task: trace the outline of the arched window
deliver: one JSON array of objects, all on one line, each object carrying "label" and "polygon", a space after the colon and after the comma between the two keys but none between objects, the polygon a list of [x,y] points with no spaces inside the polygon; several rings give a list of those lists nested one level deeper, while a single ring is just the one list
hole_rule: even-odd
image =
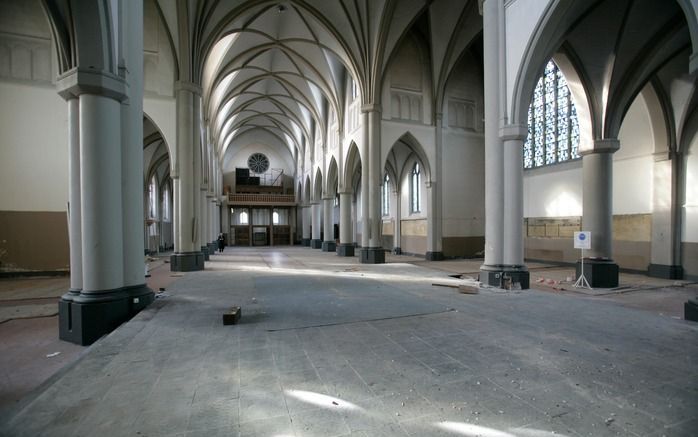
[{"label": "arched window", "polygon": [[551,59],[545,67],[544,75],[540,78],[535,88],[532,102],[528,111],[528,136],[523,147],[523,166],[527,169],[553,164],[579,158],[579,127],[576,109],[571,94],[564,76],[555,63]]},{"label": "arched window", "polygon": [[358,86],[356,82],[352,77],[351,82],[351,91],[352,101],[357,99],[359,94]]},{"label": "arched window", "polygon": [[412,170],[411,175],[410,193],[411,201],[411,213],[417,213],[421,211],[421,194],[420,190],[421,184],[421,172],[419,163],[415,163]]},{"label": "arched window", "polygon": [[162,209],[162,215],[163,221],[167,222],[171,222],[171,211],[170,190],[169,183],[165,183],[162,193],[162,203],[161,201]]},{"label": "arched window", "polygon": [[249,224],[249,219],[248,214],[246,211],[242,211],[240,214],[240,223],[241,225],[245,225]]},{"label": "arched window", "polygon": [[158,202],[158,197],[157,180],[154,174],[151,179],[149,184],[148,199],[148,218],[156,219],[158,216],[157,210]]},{"label": "arched window", "polygon": [[382,194],[382,216],[390,216],[390,179],[388,174],[386,173],[383,181]]},{"label": "arched window", "polygon": [[279,223],[279,213],[276,211],[274,211],[272,215],[272,222],[274,225],[278,225]]}]

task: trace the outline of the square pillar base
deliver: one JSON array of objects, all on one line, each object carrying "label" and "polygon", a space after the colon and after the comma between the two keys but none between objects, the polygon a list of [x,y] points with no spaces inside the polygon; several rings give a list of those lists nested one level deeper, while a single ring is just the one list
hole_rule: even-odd
[{"label": "square pillar base", "polygon": [[[71,297],[64,296],[59,302],[59,339],[81,345],[90,345],[103,336],[109,333],[131,318],[154,301],[154,292],[144,285],[135,287],[130,287],[106,293],[112,297],[86,297],[82,299],[82,295]],[[87,301],[74,301],[81,299]]]},{"label": "square pillar base", "polygon": [[402,253],[402,251],[400,247],[396,247],[393,249],[393,253],[396,255],[401,255]]},{"label": "square pillar base", "polygon": [[204,254],[201,252],[188,252],[184,253],[176,253],[170,256],[170,271],[180,272],[197,271],[204,270]]},{"label": "square pillar base", "polygon": [[336,250],[336,243],[331,241],[323,241],[322,244],[322,251],[325,252],[335,252]]},{"label": "square pillar base", "polygon": [[684,319],[691,321],[698,322],[698,300],[691,299],[685,302],[684,307]]},{"label": "square pillar base", "polygon": [[667,279],[683,279],[683,270],[682,266],[678,265],[670,265],[650,264],[648,270],[648,275],[652,277],[662,278]]},{"label": "square pillar base", "polygon": [[301,243],[302,246],[309,247],[310,245],[310,241],[312,241],[308,238],[302,238]]},{"label": "square pillar base", "polygon": [[[584,259],[584,275],[592,288],[610,288],[617,287],[619,283],[619,266],[611,260],[606,260]],[[576,264],[576,270],[575,279],[579,278],[581,274],[581,263],[579,260]]]},{"label": "square pillar base", "polygon": [[382,248],[362,248],[360,251],[360,263],[365,264],[381,264],[385,263],[385,250]]},{"label": "square pillar base", "polygon": [[347,257],[351,257],[355,256],[355,248],[353,243],[340,243],[337,247],[337,255],[340,256]]},{"label": "square pillar base", "polygon": [[208,248],[209,256],[218,252],[218,246],[217,242],[215,243],[212,242],[207,244]]},{"label": "square pillar base", "polygon": [[323,243],[321,239],[312,239],[310,242],[310,247],[314,249],[321,249],[322,247],[322,243]]},{"label": "square pillar base", "polygon": [[425,257],[426,260],[431,261],[439,261],[444,260],[444,257],[443,252],[426,252]]},{"label": "square pillar base", "polygon": [[530,289],[530,274],[525,266],[512,266],[498,265],[496,266],[482,266],[480,270],[479,279],[482,284],[504,289]]}]

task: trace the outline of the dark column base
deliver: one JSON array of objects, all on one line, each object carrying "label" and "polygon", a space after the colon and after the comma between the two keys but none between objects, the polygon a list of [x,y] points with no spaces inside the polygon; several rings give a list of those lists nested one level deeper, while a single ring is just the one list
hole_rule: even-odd
[{"label": "dark column base", "polygon": [[426,252],[425,257],[426,260],[433,261],[440,261],[444,259],[444,257],[443,252]]},{"label": "dark column base", "polygon": [[201,252],[188,252],[184,253],[176,253],[170,256],[170,267],[171,271],[181,272],[196,271],[204,270],[204,254]]},{"label": "dark column base", "polygon": [[385,250],[382,248],[362,248],[360,251],[360,262],[363,264],[381,264],[385,263]]},{"label": "dark column base", "polygon": [[400,247],[396,247],[393,249],[393,253],[396,255],[401,255],[402,253],[402,251]]},{"label": "dark column base", "polygon": [[336,250],[336,243],[331,241],[323,241],[322,244],[322,251],[325,252],[335,252]]},{"label": "dark column base", "polygon": [[337,248],[337,255],[340,256],[347,257],[351,257],[355,256],[355,248],[353,243],[340,243],[338,247]]},{"label": "dark column base", "polygon": [[682,266],[678,265],[670,265],[650,264],[648,270],[648,276],[655,277],[667,279],[683,279],[683,270]]},{"label": "dark column base", "polygon": [[302,238],[301,242],[302,246],[309,247],[310,245],[310,241],[312,241],[308,238]]},{"label": "dark column base", "polygon": [[323,241],[320,239],[312,239],[310,242],[310,247],[314,249],[321,249]]},{"label": "dark column base", "polygon": [[488,265],[483,265],[480,270],[479,279],[483,284],[499,288],[508,289],[530,289],[530,274],[525,265],[496,265],[492,266]]},{"label": "dark column base", "polygon": [[[584,258],[584,275],[592,288],[610,288],[617,287],[619,283],[619,266],[611,260],[606,260],[590,259]],[[576,264],[576,273],[575,277],[578,279],[581,274],[581,263],[579,260]]]},{"label": "dark column base", "polygon": [[71,292],[63,296],[59,302],[59,339],[82,345],[88,345],[93,343],[104,335],[109,333],[154,301],[154,293],[146,285],[127,287],[106,292],[78,294]]},{"label": "dark column base", "polygon": [[201,246],[201,253],[203,254],[204,258],[205,262],[206,261],[210,260],[210,252],[209,254],[208,246]]},{"label": "dark column base", "polygon": [[684,319],[687,320],[698,322],[698,300],[687,300],[684,305]]},{"label": "dark column base", "polygon": [[208,243],[208,248],[209,256],[218,252],[218,246],[217,242],[211,242],[213,243]]}]

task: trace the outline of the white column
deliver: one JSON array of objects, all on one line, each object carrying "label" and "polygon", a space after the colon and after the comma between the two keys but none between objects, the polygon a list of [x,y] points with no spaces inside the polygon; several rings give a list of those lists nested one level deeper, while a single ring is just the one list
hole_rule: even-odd
[{"label": "white column", "polygon": [[171,258],[171,270],[176,271],[202,270],[204,266],[199,239],[200,226],[197,219],[199,206],[201,160],[199,142],[200,136],[198,130],[199,105],[201,89],[196,84],[185,82],[177,82],[175,86],[177,113],[177,142],[172,173],[174,198],[174,221],[175,253]]},{"label": "white column", "polygon": [[[83,277],[83,295],[118,289],[123,286],[123,222],[121,214],[113,212],[122,211],[121,136],[121,125],[116,121],[120,120],[121,103],[111,98],[93,94],[81,94],[80,99],[80,149],[82,233]],[[140,236],[140,224],[136,229],[136,234]]]},{"label": "white column", "polygon": [[143,207],[144,194],[142,182],[143,174],[143,6],[142,0],[137,0],[122,3],[123,13],[129,17],[125,24],[127,30],[123,35],[127,49],[124,53],[126,64],[126,80],[128,84],[128,100],[121,105],[122,163],[122,209],[113,211],[122,211],[123,219],[123,262],[124,286],[141,286],[145,284],[144,271],[144,240],[140,231],[143,227],[144,212]]},{"label": "white column", "polygon": [[302,237],[304,246],[309,246],[311,237],[311,210],[310,205],[301,205],[302,223]]},{"label": "white column", "polygon": [[312,216],[312,235],[311,246],[314,248],[321,248],[321,238],[322,216],[322,204],[318,202],[312,204],[311,208]]},{"label": "white column", "polygon": [[428,234],[426,259],[431,260],[439,260],[443,259],[442,237],[442,208],[441,195],[442,167],[441,159],[442,151],[442,113],[435,113],[435,159],[432,165],[430,179],[427,183],[427,195],[428,209],[427,220]]},{"label": "white column", "polygon": [[591,249],[587,253],[588,257],[593,258],[612,259],[612,210],[613,153],[618,150],[620,145],[617,139],[595,140],[593,151],[583,151],[583,209],[582,230],[591,232]]},{"label": "white column", "polygon": [[324,251],[334,252],[336,248],[334,237],[333,210],[334,197],[325,197],[323,200],[323,225],[324,231],[322,249]]},{"label": "white column", "polygon": [[504,190],[502,177],[503,147],[499,135],[500,109],[500,91],[499,40],[499,13],[505,11],[499,11],[500,0],[485,0],[483,6],[484,71],[485,131],[485,253],[484,265],[494,267],[503,264]]},{"label": "white column", "polygon": [[[401,194],[398,188],[393,193],[395,200],[395,205],[394,210],[395,210],[394,241],[394,251],[397,255],[401,253],[401,215],[402,211]],[[401,181],[395,181],[395,186],[399,187]]]},{"label": "white column", "polygon": [[649,267],[649,276],[661,277],[671,279],[682,279],[683,271],[679,261],[680,255],[679,209],[680,201],[678,197],[678,173],[680,156],[674,152],[665,151],[655,155],[653,170],[652,225],[651,263]]},{"label": "white column", "polygon": [[504,217],[503,250],[503,262],[508,270],[515,269],[525,269],[524,262],[523,227],[523,143],[528,133],[526,125],[510,125],[503,128],[500,133],[503,140],[504,188],[504,204],[506,212]]},{"label": "white column", "polygon": [[71,96],[68,100],[69,144],[69,234],[70,256],[70,292],[74,294],[79,293],[82,288],[82,252],[81,207],[80,192],[81,188],[80,179],[80,130],[79,99]]},{"label": "white column", "polygon": [[369,182],[364,191],[368,193],[368,203],[369,207],[367,216],[369,217],[369,247],[376,249],[382,248],[382,237],[381,187],[383,169],[381,165],[380,123],[381,109],[380,105],[364,105],[361,109],[367,113],[368,125],[368,164]]},{"label": "white column", "polygon": [[340,244],[349,244],[353,245],[354,241],[352,236],[353,232],[352,213],[352,192],[344,192],[340,191],[339,196],[340,220],[339,227],[340,225]]},{"label": "white column", "polygon": [[369,111],[362,111],[363,139],[360,150],[361,160],[361,250],[367,249],[370,245],[370,202],[369,187],[371,183],[369,166],[370,156],[369,143],[370,139],[369,118]]}]

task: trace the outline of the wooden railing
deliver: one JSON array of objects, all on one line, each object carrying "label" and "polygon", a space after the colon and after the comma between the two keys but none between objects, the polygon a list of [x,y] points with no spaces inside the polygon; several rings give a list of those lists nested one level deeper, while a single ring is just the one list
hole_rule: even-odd
[{"label": "wooden railing", "polygon": [[246,205],[261,205],[286,206],[295,205],[295,195],[275,194],[229,194],[229,204]]}]

